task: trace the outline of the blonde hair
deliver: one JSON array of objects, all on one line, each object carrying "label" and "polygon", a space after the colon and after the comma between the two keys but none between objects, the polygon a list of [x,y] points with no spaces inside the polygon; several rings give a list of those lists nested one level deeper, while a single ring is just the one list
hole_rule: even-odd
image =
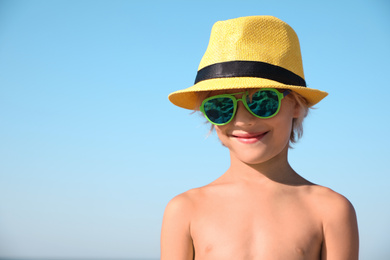
[{"label": "blonde hair", "polygon": [[[298,117],[293,119],[292,124],[292,128],[289,141],[289,147],[292,148],[292,144],[296,143],[302,137],[303,133],[303,124],[304,118],[308,115],[309,109],[308,101],[301,95],[293,91],[286,97],[292,98],[300,108],[300,113]],[[197,92],[197,109],[194,111],[199,111],[199,108],[204,99],[213,95],[220,94],[213,91],[206,91],[202,92]],[[257,89],[246,89],[249,91],[249,95],[253,94]],[[210,123],[211,124],[210,133],[214,130],[214,125]],[[238,91],[247,91],[245,89]],[[208,121],[205,123],[209,123]]]}]

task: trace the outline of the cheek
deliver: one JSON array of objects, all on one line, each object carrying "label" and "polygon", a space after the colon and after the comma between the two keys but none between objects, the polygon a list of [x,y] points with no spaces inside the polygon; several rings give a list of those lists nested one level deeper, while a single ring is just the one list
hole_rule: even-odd
[{"label": "cheek", "polygon": [[274,132],[281,138],[279,139],[284,141],[282,142],[287,142],[289,141],[292,129],[293,122],[293,118],[291,117],[286,117],[285,120],[279,122],[279,124],[275,125]]},{"label": "cheek", "polygon": [[221,142],[223,146],[227,147],[225,141],[227,137],[225,133],[224,132],[224,127],[222,126],[215,126],[215,130],[219,139]]},{"label": "cheek", "polygon": [[288,142],[291,134],[293,122],[293,119],[299,117],[300,113],[301,113],[300,108],[299,106],[296,106],[296,102],[293,100],[285,100],[288,102],[283,103],[278,115],[274,118],[270,118],[273,119],[273,128],[274,130],[276,135],[280,137],[279,141],[280,140],[284,140],[282,141]]}]

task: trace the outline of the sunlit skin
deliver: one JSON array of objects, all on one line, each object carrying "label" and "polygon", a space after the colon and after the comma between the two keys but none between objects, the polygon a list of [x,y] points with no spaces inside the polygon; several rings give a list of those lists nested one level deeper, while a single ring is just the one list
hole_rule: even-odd
[{"label": "sunlit skin", "polygon": [[164,215],[161,237],[161,260],[185,260],[189,259],[204,260],[224,260],[228,259],[241,260],[279,259],[288,260],[318,259],[327,260],[358,260],[358,232],[355,212],[349,201],[341,195],[327,188],[311,183],[297,174],[290,166],[287,159],[289,140],[293,118],[298,116],[301,110],[292,98],[284,98],[279,112],[275,117],[267,119],[259,119],[250,114],[240,102],[235,118],[228,125],[215,127],[219,139],[229,149],[231,164],[229,169],[219,178],[206,186],[190,190],[173,198],[167,206]]}]

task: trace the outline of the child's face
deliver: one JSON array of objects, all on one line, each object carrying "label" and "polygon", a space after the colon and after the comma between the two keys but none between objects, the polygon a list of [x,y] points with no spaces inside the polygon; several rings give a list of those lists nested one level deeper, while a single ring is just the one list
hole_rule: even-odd
[{"label": "child's face", "polygon": [[[279,154],[288,146],[292,127],[292,119],[299,117],[300,109],[294,100],[286,96],[282,101],[280,111],[274,117],[266,119],[261,119],[254,116],[245,108],[242,102],[238,102],[238,106],[236,114],[232,121],[226,125],[220,126],[215,126],[216,131],[222,143],[229,148],[231,155],[239,160],[249,164],[256,164],[265,162]],[[233,91],[226,91],[223,93],[237,93],[237,89]]]}]

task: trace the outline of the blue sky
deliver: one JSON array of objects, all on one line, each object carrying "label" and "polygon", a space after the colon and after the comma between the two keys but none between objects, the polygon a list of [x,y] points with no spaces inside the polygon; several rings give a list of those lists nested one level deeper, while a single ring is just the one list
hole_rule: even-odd
[{"label": "blue sky", "polygon": [[229,164],[227,150],[220,145],[215,134],[207,138],[208,127],[200,116],[174,106],[166,99],[169,92],[192,86],[199,62],[207,46],[211,27],[215,21],[250,15],[273,15],[289,23],[300,37],[306,80],[309,86],[329,92],[329,96],[313,109],[304,124],[305,135],[290,153],[290,163],[302,175],[312,181],[329,187],[349,198],[357,210],[361,244],[361,259],[388,260],[390,233],[390,182],[388,162],[389,153],[390,113],[388,102],[390,46],[390,4],[387,0],[270,1],[40,1],[0,0],[0,257],[124,258],[139,257],[158,257],[161,219],[166,203],[174,196],[191,188],[207,184],[222,174]]}]

